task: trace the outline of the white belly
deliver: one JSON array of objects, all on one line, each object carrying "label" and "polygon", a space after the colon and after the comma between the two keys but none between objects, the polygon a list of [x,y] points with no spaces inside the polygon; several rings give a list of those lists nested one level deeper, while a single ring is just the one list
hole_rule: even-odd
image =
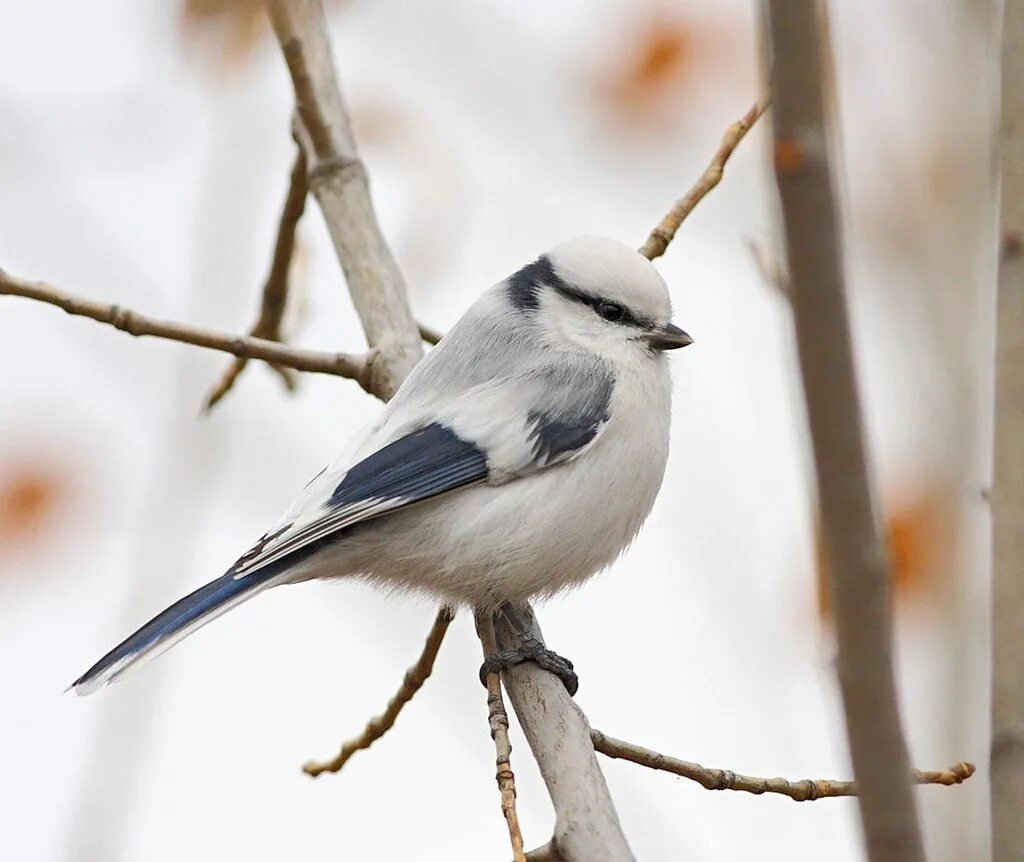
[{"label": "white belly", "polygon": [[362,576],[387,588],[425,592],[449,601],[485,608],[556,592],[579,584],[614,561],[635,536],[652,507],[663,478],[668,448],[671,385],[666,370],[662,373],[616,383],[610,407],[610,420],[594,444],[576,459],[500,486],[480,485],[460,490],[371,522],[338,545],[310,560],[299,577]]}]

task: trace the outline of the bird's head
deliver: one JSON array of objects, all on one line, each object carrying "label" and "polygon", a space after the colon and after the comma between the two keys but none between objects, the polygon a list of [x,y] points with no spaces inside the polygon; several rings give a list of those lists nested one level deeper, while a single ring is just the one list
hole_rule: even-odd
[{"label": "bird's head", "polygon": [[671,303],[665,282],[651,262],[635,250],[619,242],[606,238],[585,236],[561,243],[509,278],[508,297],[520,312],[531,315],[553,345],[561,344],[592,351],[609,359],[631,362],[658,357],[664,351],[686,346],[692,343],[690,336],[671,323]]}]

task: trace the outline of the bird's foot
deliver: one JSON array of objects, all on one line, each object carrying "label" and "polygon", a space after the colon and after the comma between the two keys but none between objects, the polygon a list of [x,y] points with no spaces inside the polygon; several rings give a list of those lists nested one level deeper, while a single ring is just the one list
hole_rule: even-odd
[{"label": "bird's foot", "polygon": [[559,677],[570,696],[574,696],[578,689],[579,682],[572,662],[547,648],[535,638],[527,636],[523,638],[518,648],[500,651],[486,658],[480,669],[480,680],[486,687],[486,677],[491,673],[497,673],[527,661],[532,661],[541,668]]}]

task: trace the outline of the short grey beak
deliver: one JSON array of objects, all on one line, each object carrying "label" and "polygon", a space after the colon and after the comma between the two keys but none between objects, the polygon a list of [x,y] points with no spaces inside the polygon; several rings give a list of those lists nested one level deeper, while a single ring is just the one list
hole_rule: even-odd
[{"label": "short grey beak", "polygon": [[693,339],[684,331],[673,324],[669,323],[662,329],[651,333],[647,336],[648,342],[652,349],[661,351],[677,349],[693,344]]}]

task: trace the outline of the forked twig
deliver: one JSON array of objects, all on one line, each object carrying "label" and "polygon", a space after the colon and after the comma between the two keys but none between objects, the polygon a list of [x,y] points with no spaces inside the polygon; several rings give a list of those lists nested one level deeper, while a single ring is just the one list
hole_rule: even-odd
[{"label": "forked twig", "polygon": [[303,766],[303,772],[315,778],[325,772],[335,773],[341,770],[352,755],[361,750],[367,749],[393,727],[398,716],[407,703],[412,699],[432,672],[435,660],[446,632],[454,616],[453,610],[442,606],[428,635],[422,652],[418,660],[405,674],[401,687],[389,701],[383,714],[370,720],[359,736],[344,743],[335,758],[323,762],[311,761]]},{"label": "forked twig", "polygon": [[[280,328],[285,309],[289,286],[289,274],[294,251],[297,226],[304,211],[308,190],[308,169],[306,156],[302,147],[298,146],[290,174],[289,185],[279,222],[270,268],[263,287],[260,314],[249,334],[254,337],[275,341],[281,341]],[[234,359],[227,367],[205,400],[205,410],[209,411],[228,393],[248,363],[248,358],[243,356]],[[289,390],[294,389],[295,381],[289,370],[279,365],[270,365],[280,376]]]}]

